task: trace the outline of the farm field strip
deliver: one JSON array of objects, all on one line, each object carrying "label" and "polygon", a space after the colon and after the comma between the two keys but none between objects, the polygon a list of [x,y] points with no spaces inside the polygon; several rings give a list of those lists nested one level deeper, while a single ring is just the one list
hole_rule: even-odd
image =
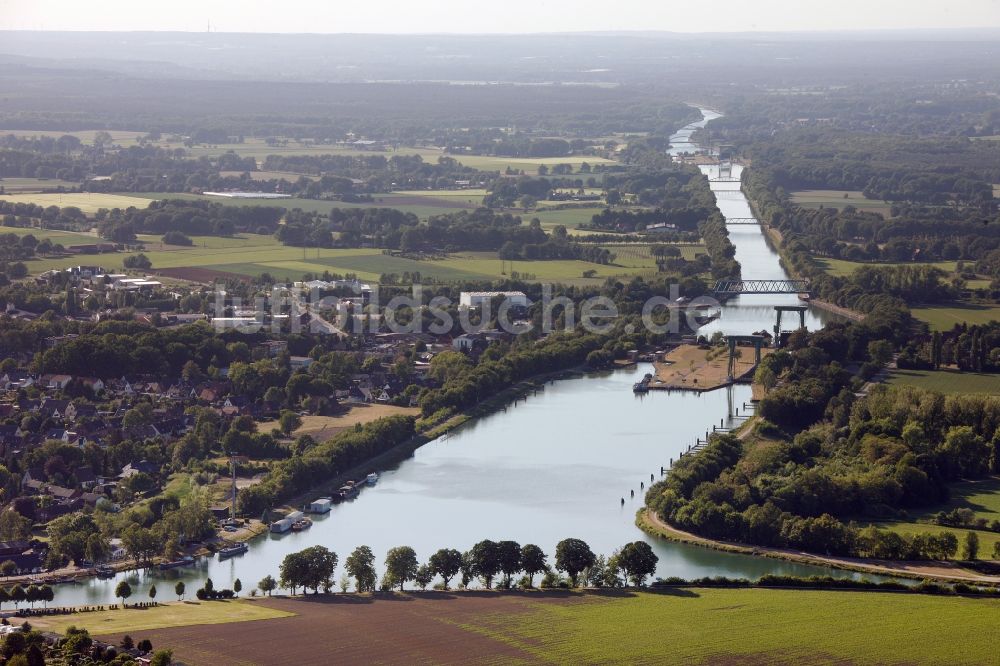
[{"label": "farm field strip", "polygon": [[0,179],[0,185],[7,194],[15,194],[33,192],[39,192],[45,189],[53,189],[61,187],[68,189],[78,187],[80,183],[76,182],[56,179],[42,178],[30,178],[4,177]]},{"label": "farm field strip", "polygon": [[96,193],[85,192],[83,193],[52,193],[14,194],[0,195],[0,200],[15,203],[30,203],[43,206],[76,207],[87,214],[93,214],[102,208],[112,209],[117,208],[125,209],[129,207],[146,208],[152,198],[141,195]]},{"label": "farm field strip", "polygon": [[906,266],[910,267],[925,266],[935,267],[948,273],[954,273],[957,268],[957,261],[917,262],[859,262],[823,257],[816,257],[815,260],[831,275],[839,277],[848,277],[861,267],[870,267],[874,268]]},{"label": "farm field strip", "polygon": [[[969,528],[957,528],[925,523],[919,523],[903,521],[880,521],[873,524],[881,528],[889,530],[905,536],[911,536],[919,534],[935,534],[943,532],[954,534],[959,544],[959,557],[961,553],[962,543]],[[981,530],[975,530],[979,538],[979,559],[990,560],[995,546],[1000,540],[1000,533]]]},{"label": "farm field strip", "polygon": [[[332,653],[347,662],[360,658],[370,663],[435,663],[794,664],[847,663],[865,665],[892,663],[925,664],[957,663],[978,664],[994,663],[1000,640],[993,629],[1000,600],[842,591],[678,588],[658,593],[612,590],[590,592],[540,591],[529,593],[434,593],[363,596],[343,594],[265,599],[251,603],[294,614],[244,625],[237,623],[175,627],[143,632],[156,645],[175,649],[175,657],[189,664],[227,665],[250,662],[324,664]],[[89,629],[116,642],[125,629],[109,632]],[[85,615],[63,619],[87,627]]]},{"label": "farm field strip", "polygon": [[[949,485],[950,498],[946,503],[928,508],[924,510],[911,510],[911,517],[915,520],[923,520],[928,519],[940,511],[949,511],[959,508],[966,508],[972,510],[978,517],[985,518],[990,521],[1000,519],[1000,477],[994,476],[982,479],[962,481]],[[927,525],[927,529],[936,529],[937,525]]]},{"label": "farm field strip", "polygon": [[867,198],[861,191],[849,190],[801,190],[790,193],[792,203],[808,208],[816,208],[823,207],[840,209],[850,205],[860,210],[886,214],[893,204],[880,200]]},{"label": "farm field strip", "polygon": [[932,330],[950,330],[957,323],[984,324],[993,321],[1000,321],[1000,305],[982,305],[966,303],[936,306],[911,307],[911,312],[914,317],[927,323]]},{"label": "farm field strip", "polygon": [[1000,374],[976,373],[945,369],[936,371],[926,370],[893,370],[889,380],[890,384],[908,385],[947,394],[974,393],[996,395],[1000,394]]}]

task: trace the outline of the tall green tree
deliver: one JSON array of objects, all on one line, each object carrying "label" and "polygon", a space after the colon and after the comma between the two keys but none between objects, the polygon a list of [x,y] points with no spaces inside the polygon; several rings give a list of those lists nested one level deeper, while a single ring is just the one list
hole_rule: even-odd
[{"label": "tall green tree", "polygon": [[117,585],[115,589],[115,596],[122,599],[122,604],[124,607],[126,599],[132,594],[132,589],[127,581],[122,580]]},{"label": "tall green tree", "polygon": [[521,555],[521,548],[520,544],[514,541],[506,540],[498,542],[497,546],[499,567],[504,576],[504,587],[510,588],[512,576],[522,570]]},{"label": "tall green tree", "polygon": [[973,531],[967,531],[963,544],[963,559],[970,561],[974,561],[978,559],[980,543],[978,534]]},{"label": "tall green tree", "polygon": [[461,569],[462,563],[462,555],[457,549],[440,549],[431,556],[429,560],[429,564],[434,574],[441,576],[444,582],[445,589],[448,589],[450,581]]},{"label": "tall green tree", "polygon": [[637,587],[642,585],[647,577],[655,573],[658,558],[649,544],[644,541],[638,541],[630,543],[623,547],[618,559],[628,578]]},{"label": "tall green tree", "polygon": [[500,554],[497,543],[490,540],[483,540],[474,545],[470,552],[473,573],[482,579],[483,583],[487,589],[491,589],[493,579],[501,571]]},{"label": "tall green tree", "polygon": [[544,571],[548,568],[547,561],[547,557],[540,547],[534,544],[525,544],[521,550],[521,569],[528,575],[529,581],[529,586],[533,586],[533,580],[535,575]]},{"label": "tall green tree", "polygon": [[561,541],[557,544],[555,556],[555,565],[557,570],[565,572],[569,575],[572,585],[576,586],[580,572],[594,564],[596,556],[584,541],[574,538],[569,538]]},{"label": "tall green tree", "polygon": [[414,579],[416,575],[418,567],[418,562],[414,549],[408,546],[398,546],[390,549],[386,556],[385,563],[387,576],[392,583],[399,585],[400,591],[403,591],[404,583]]},{"label": "tall green tree", "polygon": [[345,569],[350,576],[355,579],[355,585],[358,592],[368,592],[376,590],[377,574],[374,567],[374,556],[370,548],[364,544],[356,548],[348,557],[345,562]]}]

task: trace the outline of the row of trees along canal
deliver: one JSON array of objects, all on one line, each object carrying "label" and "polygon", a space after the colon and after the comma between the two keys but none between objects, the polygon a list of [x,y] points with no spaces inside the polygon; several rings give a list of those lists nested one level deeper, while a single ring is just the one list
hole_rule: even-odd
[{"label": "row of trees along canal", "polygon": [[[479,541],[467,552],[446,548],[436,551],[421,565],[413,548],[406,546],[392,547],[385,556],[385,572],[378,586],[381,590],[402,589],[411,580],[423,590],[439,576],[441,589],[448,589],[452,578],[460,575],[463,589],[477,578],[486,589],[492,589],[495,578],[503,576],[497,586],[507,590],[515,585],[514,576],[524,573],[515,586],[533,588],[536,575],[543,574],[542,587],[575,587],[581,583],[596,587],[641,586],[655,571],[658,558],[646,541],[629,542],[609,557],[595,554],[584,540],[568,538],[557,543],[553,568],[542,548],[533,544],[521,545],[514,541]],[[269,594],[278,587],[290,589],[294,595],[296,589],[330,592],[333,588],[338,556],[320,544],[286,556],[280,567],[280,579],[268,575],[257,584],[261,592]],[[340,588],[346,593],[353,577],[356,592],[374,592],[378,581],[374,554],[368,546],[361,545],[346,558]],[[565,573],[568,579],[561,577],[557,572]]]}]

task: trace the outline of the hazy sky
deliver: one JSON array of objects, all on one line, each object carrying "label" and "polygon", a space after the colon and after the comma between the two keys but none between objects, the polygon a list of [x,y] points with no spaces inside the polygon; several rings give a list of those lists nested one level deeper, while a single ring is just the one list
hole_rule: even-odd
[{"label": "hazy sky", "polygon": [[0,29],[89,30],[166,30],[205,31],[208,20],[219,31],[260,32],[340,32],[393,33],[460,32],[547,32],[611,30],[663,30],[689,32],[775,30],[813,30],[977,27],[1000,27],[1000,0],[661,0],[400,0],[61,0],[0,0]]}]

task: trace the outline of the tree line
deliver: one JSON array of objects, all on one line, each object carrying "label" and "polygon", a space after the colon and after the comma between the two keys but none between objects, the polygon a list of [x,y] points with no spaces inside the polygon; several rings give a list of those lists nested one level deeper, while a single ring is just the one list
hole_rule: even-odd
[{"label": "tree line", "polygon": [[[487,589],[509,589],[513,587],[532,588],[538,575],[542,573],[541,587],[609,587],[642,586],[648,577],[655,573],[658,558],[646,541],[629,542],[607,558],[594,554],[585,541],[569,537],[556,544],[553,563],[539,546],[506,540],[482,540],[466,552],[442,547],[421,564],[414,549],[408,546],[390,548],[384,559],[385,570],[380,579],[375,566],[375,556],[367,545],[358,546],[343,562],[344,573],[339,583],[341,591],[347,592],[352,579],[356,592],[403,590],[407,583],[415,583],[422,591],[438,578],[440,589],[449,590],[452,580],[458,577],[462,589],[477,581]],[[269,595],[280,586],[294,593],[298,590],[329,593],[337,584],[333,577],[339,563],[338,555],[320,544],[286,556],[280,566],[279,578],[268,575],[258,583],[258,590]]]}]

